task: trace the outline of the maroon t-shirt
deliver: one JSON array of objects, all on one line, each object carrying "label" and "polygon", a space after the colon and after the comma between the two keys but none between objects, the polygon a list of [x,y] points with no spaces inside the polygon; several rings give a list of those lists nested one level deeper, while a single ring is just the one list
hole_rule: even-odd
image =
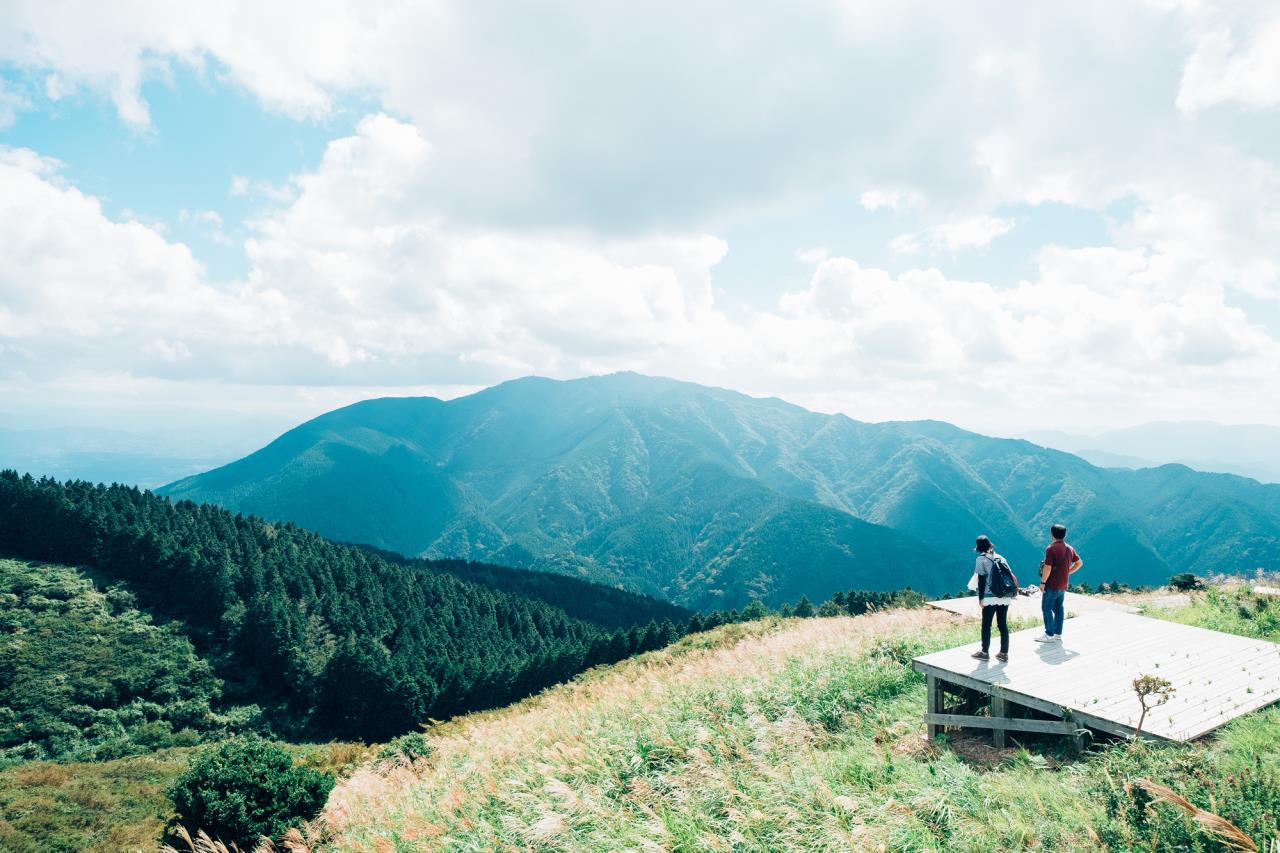
[{"label": "maroon t-shirt", "polygon": [[1069,571],[1071,566],[1078,559],[1078,555],[1073,547],[1060,540],[1056,540],[1046,548],[1044,562],[1051,567],[1050,575],[1044,584],[1045,588],[1052,590],[1066,590],[1068,586]]}]

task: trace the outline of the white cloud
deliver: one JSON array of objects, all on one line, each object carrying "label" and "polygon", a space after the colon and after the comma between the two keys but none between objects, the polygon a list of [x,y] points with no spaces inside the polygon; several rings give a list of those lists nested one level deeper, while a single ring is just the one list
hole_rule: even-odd
[{"label": "white cloud", "polygon": [[[434,168],[430,148],[413,127],[379,114],[364,118],[355,135],[331,143],[319,168],[295,178],[296,200],[249,223],[247,280],[215,287],[187,249],[140,222],[110,220],[97,200],[59,182],[55,165],[22,150],[6,150],[0,174],[0,242],[8,248],[0,263],[0,338],[19,354],[4,361],[5,374],[54,377],[90,367],[162,378],[329,384],[419,383],[425,372],[496,379],[517,372],[592,372],[608,365],[677,367],[685,357],[714,365],[720,344],[736,332],[712,306],[710,271],[727,250],[722,240],[702,235],[607,240],[574,232],[527,233],[456,226],[414,191]],[[199,210],[184,219],[206,224],[213,219]]]},{"label": "white cloud", "polygon": [[1280,372],[1280,342],[1227,300],[1225,288],[1203,282],[1203,261],[1145,248],[1043,249],[1033,278],[1012,287],[952,279],[935,269],[915,269],[894,275],[839,256],[819,260],[807,285],[782,296],[776,307],[732,319],[713,300],[711,281],[727,245],[706,234],[617,240],[577,232],[480,229],[451,221],[416,190],[437,166],[432,148],[411,125],[373,114],[351,136],[331,143],[319,168],[295,178],[296,199],[251,223],[250,274],[244,282],[215,288],[188,251],[140,223],[111,221],[95,200],[58,181],[55,165],[22,151],[6,151],[0,174],[0,241],[12,248],[0,262],[0,339],[5,345],[4,383],[45,376],[52,385],[89,371],[144,380],[330,386],[411,385],[466,376],[475,385],[529,372],[566,377],[627,367],[774,393],[870,418],[924,413],[972,424],[1002,419],[1045,424],[1046,412],[1070,410],[1080,422],[1096,422],[1117,406],[1158,417],[1222,406],[1241,416],[1275,420],[1277,402],[1251,391]]},{"label": "white cloud", "polygon": [[293,200],[296,189],[287,183],[279,184],[261,180],[254,180],[245,176],[233,175],[228,190],[228,195],[232,197],[259,197],[275,203],[287,203]]},{"label": "white cloud", "polygon": [[[981,282],[951,280],[936,270],[910,270],[896,277],[845,258],[830,258],[817,269],[807,287],[783,296],[778,314],[760,319],[764,361],[789,365],[798,380],[822,375],[826,388],[846,388],[844,398],[875,400],[867,409],[892,413],[898,395],[926,394],[930,411],[968,423],[991,423],[1003,416],[1019,422],[1054,423],[1046,414],[1061,406],[1072,422],[1106,422],[1113,409],[1144,412],[1151,420],[1175,412],[1184,417],[1247,409],[1274,419],[1271,402],[1255,408],[1240,401],[1280,373],[1280,343],[1217,293],[1169,285],[1186,273],[1157,254],[1111,249],[1073,250],[1050,248],[1039,253],[1037,278],[1006,289]],[[990,412],[966,412],[966,405],[990,407]]]},{"label": "white cloud", "polygon": [[895,255],[914,254],[927,250],[935,252],[944,250],[953,253],[965,250],[986,248],[994,239],[1011,231],[1015,225],[1014,219],[983,215],[974,215],[954,219],[926,229],[920,232],[903,234],[896,237],[889,244],[890,251]]},{"label": "white cloud", "polygon": [[[667,0],[640,6],[559,1],[493,13],[483,5],[450,2],[367,4],[346,0],[182,4],[82,5],[74,15],[41,0],[12,0],[0,42],[0,57],[108,95],[127,121],[144,126],[148,119],[141,84],[183,64],[244,87],[268,107],[299,116],[322,116],[352,93],[378,100],[387,111],[414,123],[448,166],[434,171],[428,189],[455,216],[483,225],[551,224],[600,230],[701,229],[739,206],[838,188],[866,191],[869,204],[907,207],[925,197],[949,215],[955,207],[984,210],[1066,190],[1043,185],[1046,175],[1069,179],[1073,199],[1105,197],[1149,171],[1150,152],[1188,129],[1171,126],[1173,90],[1158,104],[1159,89],[1129,69],[1181,65],[1188,28],[1178,13],[1142,4],[1120,10],[1101,0],[1064,7],[1023,4],[994,18],[925,2],[860,4],[855,12],[835,0],[819,0],[778,13],[741,14],[741,6],[724,0],[694,5]],[[1009,141],[996,155],[982,156],[982,138]],[[1095,161],[1093,139],[1108,139],[1106,164]]]},{"label": "white cloud", "polygon": [[20,112],[31,109],[32,105],[28,96],[14,84],[0,77],[0,130],[5,130],[14,124]]},{"label": "white cloud", "polygon": [[183,341],[168,341],[161,338],[157,338],[142,348],[143,353],[167,362],[176,362],[191,358],[193,354]]},{"label": "white cloud", "polygon": [[150,125],[149,107],[140,90],[147,80],[166,78],[175,62],[203,70],[216,60],[215,74],[223,74],[253,92],[264,105],[298,117],[324,116],[332,108],[334,92],[348,90],[367,81],[356,68],[367,57],[380,23],[377,15],[364,13],[359,4],[331,0],[209,3],[159,3],[136,0],[120,4],[51,3],[40,0],[13,0],[5,6],[6,25],[0,32],[0,57],[29,68],[47,71],[46,94],[55,100],[84,85],[108,95],[123,120],[137,128]]},{"label": "white cloud", "polygon": [[1177,107],[1189,114],[1219,103],[1232,102],[1248,107],[1269,108],[1280,105],[1280,10],[1272,4],[1259,7],[1261,14],[1258,18],[1248,17],[1240,28],[1243,38],[1238,38],[1229,26],[1220,26],[1202,34],[1184,68],[1177,96]]},{"label": "white cloud", "polygon": [[[117,220],[60,176],[58,163],[18,149],[0,156],[0,343],[6,375],[50,377],[97,369],[144,380],[375,386],[443,381],[477,384],[531,371],[564,376],[627,367],[812,398],[861,416],[964,415],[978,398],[1043,425],[1050,402],[1083,418],[1189,416],[1212,407],[1227,420],[1280,420],[1279,404],[1258,392],[1276,376],[1276,336],[1248,300],[1280,304],[1280,154],[1273,136],[1275,15],[1263,4],[1230,14],[1214,4],[1015,4],[993,20],[959,7],[897,3],[873,7],[817,2],[773,16],[724,3],[627,6],[556,2],[494,14],[482,4],[243,3],[65,7],[15,0],[0,38],[0,57],[44,80],[49,99],[86,88],[112,99],[126,123],[147,125],[142,85],[183,65],[250,91],[268,108],[303,117],[325,116],[353,92],[381,107],[284,185],[235,176],[227,192],[263,204],[244,229],[249,272],[242,281],[213,286],[189,251],[152,224]],[[993,240],[1078,244],[1027,225],[1026,206],[1066,205],[1110,220],[1109,247],[1039,249],[1027,282],[962,281],[935,269],[884,272],[862,259],[832,256],[839,231],[778,238],[814,275],[726,308],[713,296],[736,285],[715,275],[727,250],[724,223],[763,209],[801,210],[813,197],[840,198],[896,224],[891,253],[926,264],[970,264]],[[1206,112],[1215,103],[1249,108]]]},{"label": "white cloud", "polygon": [[819,246],[796,250],[795,255],[796,259],[802,263],[808,265],[816,265],[827,259],[831,253],[827,247]]},{"label": "white cloud", "polygon": [[893,189],[865,190],[859,197],[860,204],[867,210],[874,211],[885,208],[897,211],[909,210],[918,206],[924,201],[923,195],[918,192]]}]

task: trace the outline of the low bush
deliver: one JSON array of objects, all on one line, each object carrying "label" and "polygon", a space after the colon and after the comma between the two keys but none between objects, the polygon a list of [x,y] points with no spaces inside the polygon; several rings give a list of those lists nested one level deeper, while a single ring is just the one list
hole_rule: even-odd
[{"label": "low bush", "polygon": [[199,755],[169,791],[181,823],[193,833],[201,829],[213,837],[251,850],[260,837],[278,838],[288,829],[314,817],[323,806],[335,781],[333,777],[304,766],[295,766],[290,754],[278,746],[255,736],[247,736],[234,739]]},{"label": "low bush", "polygon": [[382,761],[401,761],[410,762],[426,758],[431,754],[432,750],[425,734],[418,732],[412,732],[398,737],[389,742],[380,749],[376,755],[376,759]]}]

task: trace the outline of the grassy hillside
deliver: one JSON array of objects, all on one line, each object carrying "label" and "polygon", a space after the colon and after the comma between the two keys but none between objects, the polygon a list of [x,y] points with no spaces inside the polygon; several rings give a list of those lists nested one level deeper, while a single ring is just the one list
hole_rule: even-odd
[{"label": "grassy hillside", "polygon": [[967,551],[977,533],[987,532],[1016,568],[1033,577],[1051,522],[1065,522],[1086,561],[1087,580],[1155,585],[1177,571],[1233,572],[1280,568],[1280,487],[1173,466],[1141,471],[1112,471],[1028,442],[989,438],[941,422],[865,423],[720,389],[629,373],[560,382],[537,378],[518,379],[454,401],[407,397],[364,401],[307,422],[241,461],[166,486],[165,493],[304,524],[327,535],[412,555],[476,559],[524,568],[540,568],[613,584],[699,608],[737,608],[756,597],[774,606],[803,594],[820,601],[839,588],[892,589],[909,584],[936,594],[959,589],[968,578]]},{"label": "grassy hillside", "polygon": [[[924,684],[907,666],[911,655],[973,638],[974,624],[920,609],[849,618],[762,621],[687,637],[668,649],[590,673],[509,709],[461,718],[432,732],[433,756],[413,768],[363,769],[335,790],[317,828],[325,849],[351,851],[410,850],[1010,850],[1014,849],[1219,850],[1222,844],[1175,808],[1131,783],[1150,778],[1241,826],[1261,847],[1280,832],[1280,711],[1274,708],[1238,720],[1202,744],[1161,746],[1100,745],[1080,760],[1070,760],[1046,742],[1033,749],[994,750],[976,739],[927,744],[919,717],[924,705]],[[1213,595],[1174,615],[1189,622],[1230,621],[1237,629],[1278,639],[1274,621],[1280,606],[1239,592]]]},{"label": "grassy hillside", "polygon": [[[185,771],[198,748],[167,748],[145,755],[98,762],[31,762],[0,770],[0,849],[9,853],[118,853],[156,850],[174,809],[164,791]],[[288,747],[297,762],[334,774],[348,772],[355,763],[368,757],[371,751],[361,745],[336,743]]]},{"label": "grassy hillside", "polygon": [[115,586],[101,592],[82,571],[59,565],[0,559],[0,767],[27,759],[93,760],[114,758],[202,740],[254,724],[261,713],[256,707],[235,708],[219,714],[214,710],[223,686],[206,661],[198,657],[189,639],[172,626],[158,627],[140,609],[126,588]]}]

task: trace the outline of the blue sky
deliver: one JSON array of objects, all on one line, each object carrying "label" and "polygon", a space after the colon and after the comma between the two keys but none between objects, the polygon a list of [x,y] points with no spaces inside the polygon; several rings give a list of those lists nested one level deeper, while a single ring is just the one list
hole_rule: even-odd
[{"label": "blue sky", "polygon": [[455,394],[531,372],[563,378],[627,368],[738,388],[864,419],[935,417],[994,432],[1073,426],[1086,429],[1183,418],[1280,423],[1280,280],[1280,15],[1266,4],[1086,4],[985,13],[986,8],[811,2],[783,9],[661,3],[638,10],[563,2],[493,14],[476,5],[231,3],[212,8],[140,3],[131,15],[16,0],[0,30],[0,304],[0,425],[250,422],[284,424],[372,394]]},{"label": "blue sky", "polygon": [[261,108],[255,98],[243,88],[223,82],[216,72],[199,72],[179,64],[163,79],[150,80],[139,88],[150,109],[150,126],[138,129],[123,122],[107,96],[85,89],[55,103],[41,96],[39,80],[10,63],[0,75],[11,88],[28,93],[34,108],[20,112],[0,137],[4,145],[29,148],[63,162],[62,176],[86,193],[101,198],[105,212],[114,219],[133,217],[165,225],[172,237],[190,245],[215,279],[242,276],[249,271],[242,247],[210,240],[209,229],[190,219],[192,212],[214,211],[233,229],[259,205],[251,196],[232,194],[232,181],[237,177],[279,186],[292,174],[314,167],[330,139],[350,133],[361,114],[356,99],[320,120],[296,120]]}]

